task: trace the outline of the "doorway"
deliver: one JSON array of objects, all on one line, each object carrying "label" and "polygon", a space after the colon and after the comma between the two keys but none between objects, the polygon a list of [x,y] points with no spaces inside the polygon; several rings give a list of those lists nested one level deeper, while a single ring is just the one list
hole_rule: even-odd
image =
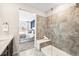
[{"label": "doorway", "polygon": [[19,50],[22,51],[30,49],[34,47],[35,35],[36,34],[35,31],[36,30],[35,27],[36,29],[35,23],[36,19],[36,15],[32,13],[22,10],[19,10]]}]

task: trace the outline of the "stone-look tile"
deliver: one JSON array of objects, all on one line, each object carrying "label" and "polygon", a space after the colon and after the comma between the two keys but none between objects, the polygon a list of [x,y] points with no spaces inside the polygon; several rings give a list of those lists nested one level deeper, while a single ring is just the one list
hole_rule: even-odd
[{"label": "stone-look tile", "polygon": [[19,44],[19,51],[22,51],[30,49],[34,47],[34,41],[30,41],[28,42],[24,42]]},{"label": "stone-look tile", "polygon": [[47,32],[46,29],[46,24],[47,26],[46,22],[47,18],[42,16],[38,16],[37,14],[37,16],[36,25],[37,23],[36,28],[36,33],[37,37],[35,38],[40,39],[44,38],[43,37],[44,35],[45,37]]},{"label": "stone-look tile", "polygon": [[63,11],[55,13],[51,16],[47,17],[47,21],[46,19],[45,21],[46,18],[44,18],[40,16],[37,17],[37,38],[41,38],[45,35],[52,40],[52,45],[53,45],[58,48],[72,55],[76,55],[77,56],[78,55],[79,57],[79,7],[77,7],[77,8],[73,6],[74,7],[71,7]]},{"label": "stone-look tile", "polygon": [[45,56],[43,53],[35,48],[31,48],[31,49],[23,51],[18,54],[18,56]]},{"label": "stone-look tile", "polygon": [[47,36],[50,40],[51,34],[51,30],[50,32],[51,28],[50,30],[51,27],[50,26],[52,23],[52,16],[47,17],[39,16],[37,14],[37,18],[36,23],[37,24],[36,31],[37,39],[40,39],[44,37],[42,36]]},{"label": "stone-look tile", "polygon": [[67,10],[57,13],[52,16],[53,17],[52,21],[53,20],[51,28],[52,30],[51,31],[52,35],[50,36],[54,36],[52,38],[52,40],[54,43],[54,45],[62,50],[67,52],[68,53],[72,55],[79,55],[79,8],[73,7],[72,7]]}]

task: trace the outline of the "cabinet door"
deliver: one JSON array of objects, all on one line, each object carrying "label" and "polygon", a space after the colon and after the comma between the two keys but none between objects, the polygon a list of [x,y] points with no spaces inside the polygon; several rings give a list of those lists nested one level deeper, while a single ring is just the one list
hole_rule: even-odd
[{"label": "cabinet door", "polygon": [[13,39],[9,44],[4,51],[1,56],[12,56],[13,54]]},{"label": "cabinet door", "polygon": [[8,50],[7,49],[9,48],[6,48],[2,54],[1,56],[8,56]]},{"label": "cabinet door", "polygon": [[8,46],[8,56],[12,56],[13,52],[13,39]]},{"label": "cabinet door", "polygon": [[13,39],[10,44],[10,56],[14,55],[13,54]]}]

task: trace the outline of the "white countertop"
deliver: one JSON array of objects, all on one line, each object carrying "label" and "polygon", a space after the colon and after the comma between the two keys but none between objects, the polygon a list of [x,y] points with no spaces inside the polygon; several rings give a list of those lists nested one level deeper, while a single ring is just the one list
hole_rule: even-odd
[{"label": "white countertop", "polygon": [[37,43],[41,43],[51,41],[48,39],[40,39],[42,40],[37,40]]},{"label": "white countertop", "polygon": [[0,56],[4,51],[5,49],[12,39],[14,37],[11,35],[0,35]]}]

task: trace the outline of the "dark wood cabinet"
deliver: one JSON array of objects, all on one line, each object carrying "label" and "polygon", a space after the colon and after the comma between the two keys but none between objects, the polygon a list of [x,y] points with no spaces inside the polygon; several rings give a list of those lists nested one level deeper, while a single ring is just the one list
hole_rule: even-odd
[{"label": "dark wood cabinet", "polygon": [[11,41],[4,51],[1,56],[12,56],[13,54],[13,38]]}]

